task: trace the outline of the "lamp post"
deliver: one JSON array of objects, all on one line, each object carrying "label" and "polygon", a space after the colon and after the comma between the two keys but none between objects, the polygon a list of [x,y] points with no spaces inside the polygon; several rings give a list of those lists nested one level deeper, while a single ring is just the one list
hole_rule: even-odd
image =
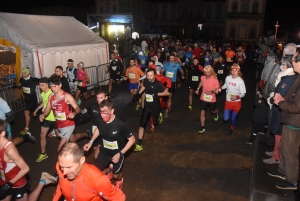
[{"label": "lamp post", "polygon": [[276,42],[276,37],[279,26],[278,21],[277,21],[275,25],[275,30],[276,28],[275,32],[274,39]]}]

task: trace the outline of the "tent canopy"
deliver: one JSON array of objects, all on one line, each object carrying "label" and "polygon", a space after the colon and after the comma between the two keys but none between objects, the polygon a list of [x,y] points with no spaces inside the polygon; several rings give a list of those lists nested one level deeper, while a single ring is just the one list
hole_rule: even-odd
[{"label": "tent canopy", "polygon": [[58,52],[62,53],[66,51],[68,52],[90,49],[97,47],[101,44],[105,47],[106,46],[106,42],[82,23],[78,21],[73,17],[67,16],[54,16],[32,15],[5,13],[0,13],[0,37],[1,37],[13,42],[15,46],[19,46],[21,50],[32,52],[38,49],[39,53],[44,54],[49,53],[54,54]]}]

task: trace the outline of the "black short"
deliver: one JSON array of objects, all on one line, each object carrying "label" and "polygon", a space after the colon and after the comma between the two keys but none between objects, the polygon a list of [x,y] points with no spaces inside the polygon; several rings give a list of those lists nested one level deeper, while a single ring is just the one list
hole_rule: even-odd
[{"label": "black short", "polygon": [[202,110],[206,111],[209,106],[211,111],[215,111],[216,109],[216,102],[210,102],[202,101],[201,99],[200,103],[201,101],[201,108],[200,106],[201,110]]},{"label": "black short", "polygon": [[56,121],[53,121],[45,120],[41,123],[41,127],[49,128],[56,129],[57,129],[57,126]]},{"label": "black short", "polygon": [[160,110],[160,108],[154,109],[146,107],[145,107],[142,112],[140,123],[140,127],[146,128],[145,127],[147,126],[149,119],[150,121],[151,115],[153,116],[153,120],[154,126],[158,125],[158,121]]},{"label": "black short", "polygon": [[25,99],[25,102],[26,106],[25,110],[33,112],[33,110],[34,112],[37,106],[37,100],[36,99],[32,99],[28,100]]},{"label": "black short", "polygon": [[87,87],[85,87],[77,86],[77,90],[80,90],[82,94],[83,93],[87,92]]},{"label": "black short", "polygon": [[124,165],[124,156],[119,158],[121,159],[117,162],[119,163],[113,163],[112,161],[112,157],[104,154],[101,152],[100,152],[95,162],[95,166],[102,171],[103,171],[107,168],[108,168],[110,164],[113,164],[113,174],[116,174],[121,173]]},{"label": "black short", "polygon": [[194,91],[197,90],[198,86],[199,86],[199,82],[197,82],[189,81],[189,89],[193,89]]},{"label": "black short", "polygon": [[169,90],[169,92],[173,94],[175,91],[177,86],[176,82],[172,82],[171,87]]},{"label": "black short", "polygon": [[114,80],[118,80],[117,81],[121,79],[121,75],[119,74],[110,74],[110,79]]},{"label": "black short", "polygon": [[17,188],[13,188],[8,191],[8,196],[14,196],[12,197],[16,200],[20,199],[24,197],[24,194],[26,194],[29,188],[29,184],[27,182],[24,186]]}]

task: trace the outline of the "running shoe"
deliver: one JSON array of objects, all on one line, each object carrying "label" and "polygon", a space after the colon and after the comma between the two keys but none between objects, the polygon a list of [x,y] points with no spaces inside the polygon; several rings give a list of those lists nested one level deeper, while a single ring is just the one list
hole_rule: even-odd
[{"label": "running shoe", "polygon": [[160,126],[163,122],[163,116],[161,112],[159,115],[159,118],[158,122],[159,120],[159,124]]},{"label": "running shoe", "polygon": [[135,108],[137,110],[139,110],[140,105],[138,103]]},{"label": "running shoe", "polygon": [[205,130],[207,129],[203,128],[197,132],[199,133],[197,134],[203,134],[203,133],[207,131]]},{"label": "running shoe", "polygon": [[110,181],[113,177],[113,172],[112,174],[113,170],[113,164],[110,164],[109,167],[110,172],[106,175]]},{"label": "running shoe", "polygon": [[190,104],[188,107],[189,110],[192,110],[192,106]]},{"label": "running shoe", "polygon": [[115,183],[116,188],[122,190],[123,179],[123,177],[121,181],[116,181],[116,185]]},{"label": "running shoe", "polygon": [[142,145],[140,145],[136,144],[134,150],[136,152],[143,151],[143,149]]},{"label": "running shoe", "polygon": [[233,131],[234,130],[230,129],[228,134],[231,135],[233,135]]},{"label": "running shoe", "polygon": [[147,129],[147,132],[152,133],[154,132],[154,127],[149,127],[151,128]]},{"label": "running shoe", "polygon": [[30,132],[27,132],[24,137],[25,137],[26,140],[24,140],[33,144],[35,144],[36,140],[34,136],[32,136]]},{"label": "running shoe", "polygon": [[48,155],[46,153],[42,154],[43,153],[39,154],[37,160],[36,158],[36,162],[40,162],[46,159],[47,157],[48,159]]},{"label": "running shoe", "polygon": [[297,182],[296,184],[292,184],[292,183],[285,181],[281,181],[283,182],[279,182],[275,183],[275,187],[280,188],[278,189],[289,190],[297,190]]},{"label": "running shoe", "polygon": [[218,114],[217,114],[215,115],[214,116],[214,121],[218,121]]},{"label": "running shoe", "polygon": [[28,128],[24,128],[20,133],[20,134],[24,135],[30,130]]},{"label": "running shoe", "polygon": [[282,174],[277,170],[270,170],[266,172],[268,173],[267,174],[273,177],[275,177],[279,178],[283,180],[286,180],[286,176]]},{"label": "running shoe", "polygon": [[167,108],[164,114],[164,118],[168,118],[168,110]]},{"label": "running shoe", "polygon": [[56,135],[54,129],[52,129],[51,132],[50,132],[46,135],[49,137],[56,137]]},{"label": "running shoe", "polygon": [[53,184],[57,183],[57,178],[53,176],[46,172],[42,172],[41,179],[40,177],[40,182],[46,185],[49,184],[53,183]]}]

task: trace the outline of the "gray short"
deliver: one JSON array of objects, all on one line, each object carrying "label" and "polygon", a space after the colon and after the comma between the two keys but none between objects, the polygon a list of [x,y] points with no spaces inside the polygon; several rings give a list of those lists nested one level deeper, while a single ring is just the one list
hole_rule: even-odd
[{"label": "gray short", "polygon": [[71,126],[69,126],[61,128],[58,128],[60,138],[61,136],[61,138],[65,138],[67,139],[67,143],[68,142],[71,136],[72,135],[75,128],[75,125]]}]

